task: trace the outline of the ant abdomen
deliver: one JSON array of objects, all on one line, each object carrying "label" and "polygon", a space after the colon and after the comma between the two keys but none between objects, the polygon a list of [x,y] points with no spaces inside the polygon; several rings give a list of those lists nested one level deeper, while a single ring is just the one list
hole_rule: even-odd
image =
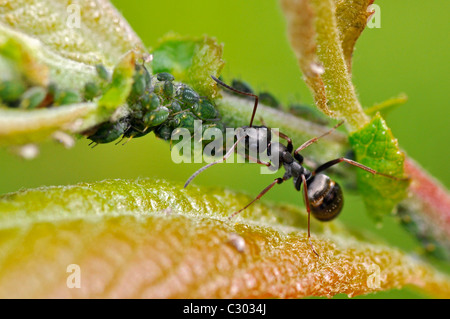
[{"label": "ant abdomen", "polygon": [[323,174],[318,174],[311,177],[307,182],[307,193],[310,204],[311,211],[314,217],[321,221],[329,221],[337,217],[343,208],[343,195],[341,187],[327,176]]}]

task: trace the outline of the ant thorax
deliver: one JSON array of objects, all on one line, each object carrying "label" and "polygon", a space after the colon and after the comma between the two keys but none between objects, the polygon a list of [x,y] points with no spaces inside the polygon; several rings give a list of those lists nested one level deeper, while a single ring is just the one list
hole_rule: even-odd
[{"label": "ant thorax", "polygon": [[268,168],[273,171],[277,171],[280,167],[279,162],[280,164],[278,153],[276,148],[275,152],[272,152],[272,145],[277,142],[271,139],[273,135],[270,128],[263,126],[244,126],[236,129],[235,134],[237,141],[236,152],[243,157],[249,160],[250,162],[265,163]]}]

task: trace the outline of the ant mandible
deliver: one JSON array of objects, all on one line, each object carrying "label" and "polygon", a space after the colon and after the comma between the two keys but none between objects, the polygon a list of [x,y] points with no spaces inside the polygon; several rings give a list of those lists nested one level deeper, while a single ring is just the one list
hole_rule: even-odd
[{"label": "ant mandible", "polygon": [[[254,126],[253,122],[258,105],[258,96],[254,94],[240,91],[224,83],[215,77],[211,76],[213,80],[222,86],[228,89],[239,94],[253,97],[255,101],[249,126],[242,126],[243,133],[234,144],[220,160],[211,163],[203,167],[194,173],[187,181],[184,186],[186,188],[193,179],[202,172],[213,165],[224,162],[233,152],[239,142],[245,137],[245,147],[247,152],[250,146],[248,136],[256,139],[258,151],[266,151],[270,162],[264,162],[251,157],[246,153],[245,157],[259,164],[270,167],[272,162],[279,163],[278,167],[274,168],[279,169],[282,163],[285,170],[285,175],[281,178],[277,178],[269,185],[259,193],[259,195],[243,208],[235,212],[228,217],[231,219],[258,200],[272,188],[276,185],[282,183],[293,177],[295,189],[300,192],[303,184],[303,196],[308,215],[307,224],[308,240],[312,250],[318,257],[319,255],[311,242],[310,225],[310,217],[311,212],[315,218],[321,221],[329,221],[337,217],[343,208],[343,195],[341,187],[328,176],[321,172],[339,163],[344,162],[362,169],[372,174],[375,174],[398,180],[396,177],[381,173],[350,159],[342,157],[329,161],[317,167],[315,170],[311,171],[302,166],[304,159],[300,152],[323,137],[329,134],[344,123],[343,121],[336,125],[330,130],[319,136],[309,140],[294,150],[292,140],[286,135],[277,131],[273,132],[286,141],[287,145],[272,141],[271,137],[272,135],[272,130],[266,126]],[[250,133],[250,129],[255,130]]]}]

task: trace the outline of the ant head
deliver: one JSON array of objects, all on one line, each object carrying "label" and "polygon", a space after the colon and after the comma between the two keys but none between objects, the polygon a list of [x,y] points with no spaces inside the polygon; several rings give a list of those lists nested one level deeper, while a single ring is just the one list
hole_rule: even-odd
[{"label": "ant head", "polygon": [[308,197],[310,204],[311,211],[314,217],[321,221],[329,221],[337,217],[341,211],[343,206],[343,194],[340,186],[326,175],[322,174],[313,175],[307,182],[308,192]]}]

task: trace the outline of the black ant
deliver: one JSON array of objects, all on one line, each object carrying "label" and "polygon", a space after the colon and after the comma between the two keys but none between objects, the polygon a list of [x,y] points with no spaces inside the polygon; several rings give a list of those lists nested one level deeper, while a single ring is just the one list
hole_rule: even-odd
[{"label": "black ant", "polygon": [[[272,130],[266,126],[254,126],[253,123],[258,104],[258,96],[252,93],[240,91],[224,83],[213,76],[210,76],[220,85],[238,94],[254,97],[255,102],[249,126],[242,126],[244,133],[224,156],[219,160],[211,163],[201,168],[190,177],[184,186],[185,188],[201,172],[215,164],[224,162],[233,152],[239,142],[245,137],[246,151],[249,151],[249,135],[256,139],[258,151],[266,151],[270,162],[263,162],[258,159],[254,159],[246,155],[246,158],[251,160],[261,165],[272,166],[271,162],[279,163],[277,170],[282,164],[286,172],[282,178],[276,178],[273,182],[260,192],[258,196],[247,205],[238,211],[229,216],[230,219],[237,215],[263,196],[274,186],[282,183],[291,178],[294,178],[294,186],[298,192],[303,184],[303,196],[308,215],[308,241],[314,253],[319,256],[311,242],[310,227],[310,216],[312,212],[314,217],[321,221],[329,221],[337,217],[343,208],[343,195],[341,187],[328,176],[322,173],[325,170],[338,163],[345,162],[369,172],[369,173],[380,175],[397,180],[398,178],[378,172],[353,160],[342,157],[327,162],[321,165],[312,171],[302,166],[304,159],[300,152],[323,137],[331,133],[345,122],[343,121],[336,125],[330,130],[320,136],[310,139],[294,150],[292,140],[286,135],[280,132],[272,131],[286,141],[288,145],[284,145],[278,142],[273,142],[271,138]],[[253,129],[252,133],[249,129]]]}]

